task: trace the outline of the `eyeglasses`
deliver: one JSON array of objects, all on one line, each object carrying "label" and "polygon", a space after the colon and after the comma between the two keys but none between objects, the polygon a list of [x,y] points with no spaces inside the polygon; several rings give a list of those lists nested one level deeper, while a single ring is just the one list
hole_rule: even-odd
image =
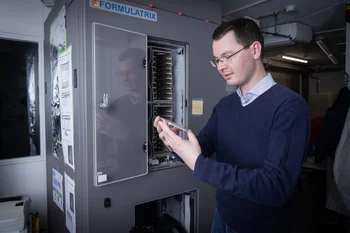
[{"label": "eyeglasses", "polygon": [[132,71],[120,72],[118,71],[116,74],[117,76],[122,77],[128,77],[137,73],[137,71],[135,70],[130,70]]},{"label": "eyeglasses", "polygon": [[252,45],[250,44],[246,46],[234,53],[230,55],[226,56],[224,56],[218,59],[214,59],[209,62],[211,63],[213,67],[217,67],[220,65],[218,64],[223,64],[225,60],[225,62],[230,62],[232,57],[233,56],[237,54],[243,50],[248,48]]}]

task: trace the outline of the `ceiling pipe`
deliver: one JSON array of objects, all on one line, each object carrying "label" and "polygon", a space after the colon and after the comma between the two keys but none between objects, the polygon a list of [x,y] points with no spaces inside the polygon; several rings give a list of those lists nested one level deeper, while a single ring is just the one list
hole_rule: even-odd
[{"label": "ceiling pipe", "polygon": [[340,28],[336,29],[328,30],[316,32],[315,31],[314,35],[318,35],[322,34],[331,33],[335,32],[344,31],[347,29],[345,28]]},{"label": "ceiling pipe", "polygon": [[225,17],[237,12],[247,9],[260,4],[269,1],[267,0],[260,0],[256,2],[254,2],[252,3],[247,5],[233,10],[225,13],[222,15]]},{"label": "ceiling pipe", "polygon": [[343,71],[344,71],[345,67],[345,65],[344,64],[338,65],[323,65],[311,66],[309,67],[311,72],[315,73],[326,72]]}]

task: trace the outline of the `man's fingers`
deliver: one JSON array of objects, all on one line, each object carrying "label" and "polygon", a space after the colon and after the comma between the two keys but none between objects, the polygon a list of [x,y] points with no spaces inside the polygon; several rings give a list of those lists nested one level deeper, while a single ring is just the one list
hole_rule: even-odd
[{"label": "man's fingers", "polygon": [[165,134],[164,136],[167,143],[167,146],[173,147],[173,144],[170,138]]},{"label": "man's fingers", "polygon": [[163,131],[165,131],[166,135],[167,135],[174,140],[179,137],[177,133],[175,133],[176,131],[174,133],[174,128],[172,128],[170,129],[167,124],[162,124]]},{"label": "man's fingers", "polygon": [[169,128],[169,127],[166,121],[161,120],[159,117],[156,117],[155,122],[154,120],[154,125],[157,129],[159,136],[159,137],[166,146],[172,148],[174,147],[176,142],[178,142],[179,138],[178,136],[179,132],[179,129],[175,128]]},{"label": "man's fingers", "polygon": [[173,133],[169,128],[167,125],[168,124],[164,124],[163,122],[160,124],[163,130],[163,134],[166,139],[169,143],[171,145],[173,145],[174,140],[173,139],[169,134],[169,133]]},{"label": "man's fingers", "polygon": [[157,128],[158,128],[158,125],[160,118],[161,117],[157,116],[154,121],[154,127]]},{"label": "man's fingers", "polygon": [[166,125],[167,123],[161,120],[160,117],[155,118],[157,119],[158,118],[156,125],[156,126],[158,133],[161,133],[163,130],[163,125]]},{"label": "man's fingers", "polygon": [[170,142],[169,142],[164,134],[164,132],[161,132],[159,135],[159,137],[166,146],[170,146]]},{"label": "man's fingers", "polygon": [[178,128],[172,127],[174,128],[170,128],[172,132],[173,132],[177,135],[179,135],[180,130]]},{"label": "man's fingers", "polygon": [[158,133],[161,133],[163,131],[162,128],[158,122],[158,124],[156,128]]},{"label": "man's fingers", "polygon": [[188,136],[189,141],[197,141],[197,138],[196,137],[191,130],[188,130],[187,134]]}]

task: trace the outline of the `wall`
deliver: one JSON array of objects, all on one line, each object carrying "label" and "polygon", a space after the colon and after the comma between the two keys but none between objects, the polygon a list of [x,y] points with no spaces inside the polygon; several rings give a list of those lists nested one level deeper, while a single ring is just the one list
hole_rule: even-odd
[{"label": "wall", "polygon": [[[309,89],[308,100],[309,109],[312,117],[317,116],[324,116],[326,111],[333,103],[337,95],[341,88],[345,86],[344,77],[344,71],[336,72],[322,73],[314,74],[312,78],[309,79],[308,88]],[[298,93],[301,94],[302,87],[300,82],[301,78],[300,73],[291,71],[276,71],[267,69],[267,71],[271,73],[273,77],[276,82],[286,86]],[[317,81],[316,76],[319,80],[319,94],[317,94]]]},{"label": "wall", "polygon": [[339,72],[323,73],[314,74],[310,80],[309,81],[309,93],[310,95],[318,93],[317,92],[317,81],[316,77],[318,77],[319,81],[319,93],[338,93],[343,86],[344,88],[345,84],[344,79],[345,75],[343,71]]},{"label": "wall", "polygon": [[50,11],[50,9],[46,7],[42,4],[40,0],[6,0],[2,2],[0,9],[0,32],[28,35],[43,38],[44,33],[44,29],[43,24],[46,18]]},{"label": "wall", "polygon": [[[41,217],[41,224],[45,229],[47,223],[46,219],[47,211],[46,184],[46,168],[45,155],[38,158],[23,161],[22,159],[6,162],[0,161],[0,196],[21,195],[25,194],[30,196],[32,200],[32,211],[39,212]],[[0,35],[19,35],[30,36],[36,39],[44,39],[44,29],[43,24],[50,10],[51,9],[45,7],[39,0],[7,0],[1,1],[0,14]]]},{"label": "wall", "polygon": [[298,72],[288,71],[290,72],[284,71],[285,72],[279,71],[272,71],[268,69],[267,68],[267,72],[270,72],[275,82],[285,86],[289,88],[299,94],[301,94],[300,81],[300,73]]},{"label": "wall", "polygon": [[[344,79],[345,75],[343,71],[338,72],[318,73],[313,75],[309,80],[309,91],[308,102],[310,113],[312,117],[324,116],[328,108],[332,106],[341,88],[345,86],[345,82]],[[317,90],[317,81],[318,83],[318,93]]]}]

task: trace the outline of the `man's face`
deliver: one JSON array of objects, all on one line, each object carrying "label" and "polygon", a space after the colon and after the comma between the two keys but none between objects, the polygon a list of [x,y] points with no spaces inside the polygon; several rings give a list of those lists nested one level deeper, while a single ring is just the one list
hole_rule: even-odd
[{"label": "man's face", "polygon": [[135,65],[136,63],[131,59],[127,59],[127,60],[119,62],[117,68],[117,73],[121,80],[122,80],[123,84],[127,89],[130,92],[138,92],[140,91],[140,87],[144,84],[140,79],[141,74],[140,73],[140,68]]},{"label": "man's face", "polygon": [[[251,47],[244,49],[244,46],[250,46],[248,45],[242,45],[237,43],[235,36],[233,32],[229,32],[219,40],[213,40],[213,54],[215,59],[221,59],[222,62],[217,63],[217,68],[220,73],[226,81],[228,85],[236,86],[240,86],[246,84],[249,80],[255,68],[256,59],[255,61]],[[231,54],[237,53],[234,55],[230,57]],[[224,57],[229,57],[231,58],[226,58]],[[239,52],[237,51],[242,50]]]}]

